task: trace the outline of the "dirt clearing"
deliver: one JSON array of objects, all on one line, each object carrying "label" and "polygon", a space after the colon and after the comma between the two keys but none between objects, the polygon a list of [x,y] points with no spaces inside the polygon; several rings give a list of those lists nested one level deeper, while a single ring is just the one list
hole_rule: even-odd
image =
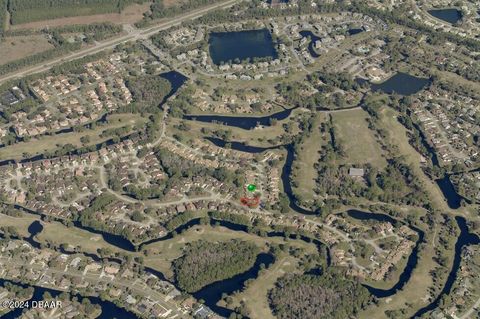
[{"label": "dirt clearing", "polygon": [[32,55],[38,53],[54,48],[54,46],[48,42],[44,35],[30,35],[26,36],[7,37],[2,41],[0,43],[0,65]]},{"label": "dirt clearing", "polygon": [[148,2],[143,4],[133,4],[127,7],[120,13],[113,13],[83,16],[61,18],[41,21],[37,21],[28,23],[10,26],[10,30],[27,29],[41,29],[47,27],[56,27],[68,25],[85,24],[107,22],[111,22],[117,24],[132,24],[142,19],[143,18],[143,14],[149,10],[151,2]]}]

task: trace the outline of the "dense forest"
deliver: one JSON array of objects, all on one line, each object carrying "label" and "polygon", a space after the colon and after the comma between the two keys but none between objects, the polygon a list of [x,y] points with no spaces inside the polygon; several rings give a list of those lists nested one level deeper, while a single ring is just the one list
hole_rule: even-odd
[{"label": "dense forest", "polygon": [[236,240],[231,240],[226,242],[216,243],[201,241],[190,243],[186,248],[183,256],[177,259],[173,263],[174,274],[179,287],[188,292],[195,292],[199,290],[203,287],[213,282],[229,278],[244,272],[253,266],[260,249],[252,243]]},{"label": "dense forest", "polygon": [[60,33],[75,33],[79,32],[83,33],[87,37],[85,40],[86,42],[90,42],[89,40],[99,41],[104,39],[115,34],[119,34],[123,30],[121,25],[117,25],[110,22],[104,22],[102,23],[96,23],[81,25],[68,25],[60,27],[54,28],[50,28],[50,30]]},{"label": "dense forest", "polygon": [[144,27],[149,24],[150,21],[161,18],[170,17],[180,13],[213,3],[217,2],[219,0],[193,0],[179,1],[174,5],[166,7],[163,0],[154,0],[150,8],[150,13],[144,17],[145,18],[136,25],[139,27]]},{"label": "dense forest", "polygon": [[325,273],[320,276],[307,274],[299,275],[287,275],[278,280],[275,286],[269,293],[269,302],[275,316],[279,319],[292,319],[296,318],[309,319],[341,319],[350,318],[354,315],[361,309],[366,306],[370,299],[368,291],[357,282],[344,279],[344,277],[330,271]]},{"label": "dense forest", "polygon": [[127,86],[132,93],[135,101],[135,103],[139,104],[143,107],[154,107],[158,106],[171,91],[171,85],[168,80],[164,79],[157,75],[146,75],[128,79],[126,83]]},{"label": "dense forest", "polygon": [[18,24],[30,22],[65,17],[120,12],[128,5],[135,2],[144,2],[140,0],[9,0],[8,9],[11,15],[11,24]]}]

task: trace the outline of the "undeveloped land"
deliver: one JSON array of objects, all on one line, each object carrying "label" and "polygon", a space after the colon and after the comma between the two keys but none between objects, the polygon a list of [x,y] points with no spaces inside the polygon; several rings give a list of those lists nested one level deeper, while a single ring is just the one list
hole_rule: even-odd
[{"label": "undeveloped land", "polygon": [[181,4],[187,1],[183,0],[164,0],[163,2],[165,7],[167,8],[170,7]]},{"label": "undeveloped land", "polygon": [[7,37],[2,41],[0,43],[0,65],[32,55],[38,53],[45,51],[54,47],[53,45],[48,42],[44,35],[29,35],[27,36],[23,36]]},{"label": "undeveloped land", "polygon": [[143,4],[133,4],[127,7],[120,13],[113,13],[83,16],[61,18],[49,20],[38,21],[22,24],[10,26],[11,30],[26,29],[41,29],[47,26],[52,27],[56,27],[68,25],[85,24],[107,22],[111,22],[117,24],[132,24],[142,19],[144,13],[148,11],[151,4],[151,1]]}]

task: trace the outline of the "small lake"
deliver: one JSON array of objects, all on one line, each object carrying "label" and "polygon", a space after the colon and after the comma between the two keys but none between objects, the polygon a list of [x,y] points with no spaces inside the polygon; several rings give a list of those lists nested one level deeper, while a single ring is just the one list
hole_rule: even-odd
[{"label": "small lake", "polygon": [[160,103],[160,105],[164,104],[168,99],[169,98],[176,93],[181,86],[188,80],[188,78],[182,74],[176,71],[168,71],[170,72],[161,73],[159,76],[164,79],[165,79],[170,82],[171,86],[171,90],[170,91],[164,98]]},{"label": "small lake", "polygon": [[217,65],[238,59],[238,60],[243,61],[247,59],[260,58],[269,58],[276,59],[278,55],[275,49],[271,34],[267,29],[262,29],[260,30],[253,30],[233,32],[212,32],[209,36],[209,50],[213,63]]},{"label": "small lake", "polygon": [[437,9],[429,10],[428,13],[434,17],[449,23],[454,24],[458,22],[458,21],[462,19],[462,12],[454,8],[451,8],[447,9]]},{"label": "small lake", "polygon": [[245,282],[250,279],[257,279],[262,264],[267,268],[273,263],[275,259],[272,255],[265,253],[260,253],[257,257],[254,265],[248,270],[231,278],[215,282],[206,286],[192,295],[198,300],[202,299],[209,308],[216,313],[224,317],[228,317],[232,312],[231,310],[216,305],[218,301],[222,298],[222,294],[226,294],[229,295],[236,291],[242,290],[245,286]]},{"label": "small lake", "polygon": [[295,108],[287,109],[273,114],[268,116],[258,117],[236,116],[210,115],[184,115],[183,118],[185,120],[193,120],[201,122],[210,123],[217,123],[249,130],[254,128],[258,126],[270,126],[271,120],[275,120],[280,121],[285,119],[289,117],[291,113],[296,107]]},{"label": "small lake", "polygon": [[430,83],[430,79],[426,78],[422,78],[413,76],[405,73],[399,72],[394,75],[387,80],[379,84],[371,83],[371,87],[373,91],[381,91],[388,94],[396,93],[402,95],[410,95],[414,94],[418,92],[424,88]]}]

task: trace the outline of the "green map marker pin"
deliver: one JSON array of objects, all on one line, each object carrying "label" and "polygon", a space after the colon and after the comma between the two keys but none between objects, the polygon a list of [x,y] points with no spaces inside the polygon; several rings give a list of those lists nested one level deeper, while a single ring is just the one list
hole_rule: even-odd
[{"label": "green map marker pin", "polygon": [[247,190],[250,192],[254,192],[256,189],[256,185],[252,184],[248,184],[247,186]]}]

